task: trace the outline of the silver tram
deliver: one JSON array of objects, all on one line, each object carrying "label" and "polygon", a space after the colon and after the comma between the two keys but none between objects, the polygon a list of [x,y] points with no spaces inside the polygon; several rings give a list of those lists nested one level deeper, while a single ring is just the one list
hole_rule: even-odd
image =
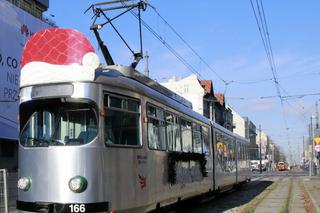
[{"label": "silver tram", "polygon": [[20,129],[18,194],[17,207],[21,211],[40,212],[147,212],[198,195],[227,189],[238,183],[250,180],[250,173],[248,153],[248,141],[211,122],[206,118],[192,110],[189,102],[163,87],[159,84],[131,68],[116,65],[94,69],[94,80],[67,80],[50,82],[51,77],[44,83],[35,81],[20,87]]}]

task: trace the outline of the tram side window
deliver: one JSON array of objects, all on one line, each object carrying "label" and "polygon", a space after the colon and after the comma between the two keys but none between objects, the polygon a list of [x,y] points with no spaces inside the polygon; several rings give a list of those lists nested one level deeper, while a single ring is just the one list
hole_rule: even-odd
[{"label": "tram side window", "polygon": [[106,115],[104,120],[105,122],[105,144],[126,145],[140,145],[140,105],[139,101],[130,99],[125,97],[121,97],[109,95],[105,95],[104,99]]},{"label": "tram side window", "polygon": [[220,131],[216,130],[215,134],[216,146],[217,160],[220,165],[225,166],[225,165],[227,161],[228,156],[227,151],[227,147],[226,138],[224,136]]},{"label": "tram side window", "polygon": [[249,155],[248,150],[249,152],[248,147],[246,144],[244,147],[244,158],[245,160],[249,160]]},{"label": "tram side window", "polygon": [[249,154],[248,149],[249,151],[247,144],[244,148],[245,156],[245,160],[249,160]]},{"label": "tram side window", "polygon": [[181,151],[181,140],[180,129],[179,118],[176,116],[170,113],[166,113],[166,123],[167,139],[168,149],[171,151]]},{"label": "tram side window", "polygon": [[149,148],[154,149],[162,150],[166,150],[166,133],[164,116],[164,112],[162,109],[152,106],[148,105],[147,107],[148,127],[148,140]]},{"label": "tram side window", "polygon": [[243,143],[242,148],[242,159],[243,161],[246,160],[245,150],[245,146]]},{"label": "tram side window", "polygon": [[192,131],[193,137],[193,151],[196,153],[202,153],[202,137],[203,139],[201,132],[201,126],[197,124],[194,124],[193,122],[193,127]]},{"label": "tram side window", "polygon": [[241,151],[240,149],[241,155],[240,154],[241,158],[242,162],[245,158],[244,157],[244,146],[241,142],[240,147],[241,145]]},{"label": "tram side window", "polygon": [[241,149],[242,145],[240,141],[237,141],[236,145],[237,149],[237,158],[239,161],[242,160],[242,154]]},{"label": "tram side window", "polygon": [[235,142],[233,138],[228,138],[229,143],[228,144],[229,156],[229,160],[231,161],[235,161]]},{"label": "tram side window", "polygon": [[245,146],[243,143],[242,148],[242,160],[246,160],[246,155]]},{"label": "tram side window", "polygon": [[206,127],[201,126],[203,127],[201,127],[203,138],[203,153],[207,155],[211,154],[210,153],[209,142],[210,142],[209,135],[209,129]]},{"label": "tram side window", "polygon": [[185,152],[192,152],[192,138],[191,123],[185,120],[181,119],[181,125],[182,143],[182,151]]}]

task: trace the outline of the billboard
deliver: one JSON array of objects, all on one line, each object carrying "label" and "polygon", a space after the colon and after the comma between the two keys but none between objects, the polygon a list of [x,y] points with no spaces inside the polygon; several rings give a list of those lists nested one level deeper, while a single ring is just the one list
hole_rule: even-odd
[{"label": "billboard", "polygon": [[0,139],[3,138],[17,140],[18,138],[18,109],[19,101],[18,101],[20,77],[20,63],[22,51],[25,44],[28,39],[32,35],[39,30],[50,27],[50,25],[35,17],[21,9],[6,1],[0,1],[0,24],[1,28],[0,33]]}]

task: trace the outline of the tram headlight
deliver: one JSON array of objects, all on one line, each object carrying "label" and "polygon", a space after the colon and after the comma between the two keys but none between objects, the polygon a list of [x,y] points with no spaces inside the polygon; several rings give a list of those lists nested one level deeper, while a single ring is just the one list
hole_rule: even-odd
[{"label": "tram headlight", "polygon": [[18,180],[17,187],[20,189],[24,191],[28,191],[30,189],[32,182],[31,178],[29,177],[22,177]]},{"label": "tram headlight", "polygon": [[76,176],[72,178],[71,178],[69,182],[69,186],[70,190],[76,193],[80,193],[86,190],[88,183],[86,179],[87,178],[85,178],[81,176]]}]

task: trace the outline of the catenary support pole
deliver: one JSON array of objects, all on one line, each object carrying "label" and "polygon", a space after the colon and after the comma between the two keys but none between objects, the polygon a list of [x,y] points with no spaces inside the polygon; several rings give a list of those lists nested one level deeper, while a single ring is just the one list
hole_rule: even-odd
[{"label": "catenary support pole", "polygon": [[312,149],[311,150],[311,158],[309,162],[309,176],[312,176],[313,174],[313,168],[314,152],[314,141],[313,143],[314,134],[313,121],[312,121],[313,119],[311,115],[310,121],[311,121],[310,125],[311,131],[311,139],[310,137]]},{"label": "catenary support pole", "polygon": [[262,174],[262,151],[261,136],[261,125],[259,125],[259,145],[260,143],[259,151],[260,155],[259,153],[260,163],[260,174]]}]

